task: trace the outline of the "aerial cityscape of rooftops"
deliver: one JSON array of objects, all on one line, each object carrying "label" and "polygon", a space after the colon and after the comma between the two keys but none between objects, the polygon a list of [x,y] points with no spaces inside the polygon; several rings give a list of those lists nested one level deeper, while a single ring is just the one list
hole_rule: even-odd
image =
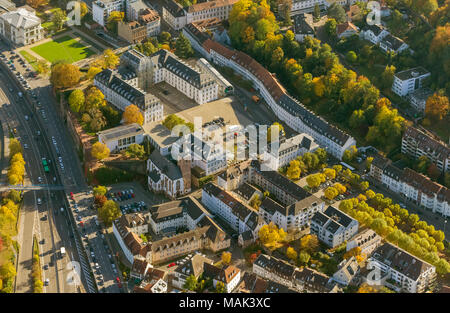
[{"label": "aerial cityscape of rooftops", "polygon": [[0,293],[170,293],[186,297],[185,293],[249,294],[262,293],[446,293],[450,291],[450,153],[449,76],[450,0],[375,1],[329,0],[0,0]]}]

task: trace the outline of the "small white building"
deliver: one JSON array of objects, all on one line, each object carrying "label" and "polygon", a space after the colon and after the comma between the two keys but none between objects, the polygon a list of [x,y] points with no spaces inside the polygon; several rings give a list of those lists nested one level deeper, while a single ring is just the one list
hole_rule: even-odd
[{"label": "small white building", "polygon": [[353,256],[347,260],[345,258],[338,266],[338,270],[333,274],[332,279],[336,282],[342,286],[347,286],[356,282],[356,277],[359,273],[360,271],[360,267],[355,257]]},{"label": "small white building", "polygon": [[226,265],[228,266],[223,267],[219,273],[213,280],[213,285],[216,289],[218,282],[222,282],[224,284],[226,293],[231,293],[240,281],[241,276],[241,272],[239,268],[236,267],[231,265]]},{"label": "small white building", "polygon": [[409,48],[409,47],[404,41],[397,37],[390,34],[389,34],[383,38],[380,42],[379,45],[381,49],[388,53],[388,52],[392,52],[396,54],[397,54]]},{"label": "small white building", "polygon": [[337,25],[336,30],[337,37],[340,39],[349,37],[353,35],[357,35],[359,32],[359,30],[357,26],[356,26],[352,23],[347,21],[347,22],[340,24]]},{"label": "small white building", "polygon": [[28,45],[40,41],[43,37],[43,29],[41,25],[41,21],[39,17],[37,17],[34,11],[30,11],[22,6],[16,10],[4,13],[0,15],[0,35],[16,45]]},{"label": "small white building", "polygon": [[131,123],[133,124],[123,125],[102,131],[97,133],[98,141],[106,145],[111,152],[112,153],[117,153],[128,148],[132,144],[142,144],[144,140],[145,133],[141,126],[135,123]]},{"label": "small white building", "polygon": [[305,37],[308,36],[313,38],[315,37],[315,33],[313,25],[313,20],[312,15],[308,14],[298,14],[293,17],[295,39],[300,42],[303,42]]},{"label": "small white building", "polygon": [[367,40],[376,45],[380,43],[383,38],[389,34],[389,33],[383,26],[379,25],[367,25],[360,33],[360,37],[365,38],[363,39]]},{"label": "small white building", "polygon": [[394,79],[392,87],[392,91],[399,96],[403,97],[422,87],[422,81],[431,75],[429,71],[428,71],[422,67],[418,67],[406,70],[394,74]]}]

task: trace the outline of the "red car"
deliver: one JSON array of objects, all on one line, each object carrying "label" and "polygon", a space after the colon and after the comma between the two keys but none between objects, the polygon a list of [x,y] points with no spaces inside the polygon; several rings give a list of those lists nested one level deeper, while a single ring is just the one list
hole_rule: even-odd
[{"label": "red car", "polygon": [[120,278],[118,277],[116,277],[117,282],[120,283]]},{"label": "red car", "polygon": [[174,263],[170,263],[168,266],[169,268],[174,266],[177,264],[173,262]]},{"label": "red car", "polygon": [[133,193],[131,195],[133,199],[135,196],[135,194]]},{"label": "red car", "polygon": [[70,192],[70,197],[73,201],[74,200],[74,196],[73,192]]}]

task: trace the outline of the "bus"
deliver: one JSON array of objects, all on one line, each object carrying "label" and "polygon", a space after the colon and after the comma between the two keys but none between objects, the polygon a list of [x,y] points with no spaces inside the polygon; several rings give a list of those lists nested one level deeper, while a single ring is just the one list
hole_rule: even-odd
[{"label": "bus", "polygon": [[42,158],[42,164],[45,172],[48,173],[49,171],[49,169],[47,161],[45,158]]}]

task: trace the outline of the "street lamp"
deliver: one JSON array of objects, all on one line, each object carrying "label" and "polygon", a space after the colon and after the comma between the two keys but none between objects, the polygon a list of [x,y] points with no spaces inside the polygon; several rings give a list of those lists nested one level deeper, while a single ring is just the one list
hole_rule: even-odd
[{"label": "street lamp", "polygon": [[445,219],[444,224],[444,236],[445,234],[446,227],[447,221],[447,219]]}]

